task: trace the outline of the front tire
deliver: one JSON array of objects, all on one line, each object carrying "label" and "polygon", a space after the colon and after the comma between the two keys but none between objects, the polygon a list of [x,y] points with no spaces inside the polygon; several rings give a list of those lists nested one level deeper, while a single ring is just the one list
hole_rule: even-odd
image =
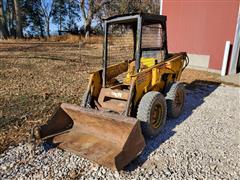
[{"label": "front tire", "polygon": [[142,131],[143,129],[143,134],[147,136],[156,136],[160,133],[164,126],[166,121],[167,108],[166,101],[163,95],[159,92],[151,91],[153,92],[149,92],[143,96],[140,102],[137,113],[137,119],[141,121]]}]

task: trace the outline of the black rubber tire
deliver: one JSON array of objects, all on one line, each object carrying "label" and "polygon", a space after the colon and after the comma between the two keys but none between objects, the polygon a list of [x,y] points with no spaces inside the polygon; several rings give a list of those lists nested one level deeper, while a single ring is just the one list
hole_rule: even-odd
[{"label": "black rubber tire", "polygon": [[172,118],[176,118],[180,116],[183,110],[185,99],[185,92],[184,87],[182,83],[177,82],[172,84],[167,88],[169,89],[167,93],[166,92],[166,96],[167,110],[167,116]]},{"label": "black rubber tire", "polygon": [[[90,108],[91,106],[91,97],[89,93],[90,92],[85,91],[85,92],[82,97],[81,106],[82,107]],[[86,101],[86,105],[85,107],[85,103]]]},{"label": "black rubber tire", "polygon": [[[137,113],[137,119],[141,121],[141,125],[143,134],[146,136],[155,136],[159,135],[165,124],[166,120],[167,112],[167,108],[166,101],[164,97],[160,92],[153,91],[145,94],[142,98],[139,105]],[[154,122],[153,114],[151,113],[159,113],[157,118],[156,118]],[[161,112],[155,112],[156,108],[161,108],[159,111]],[[156,126],[158,127],[153,127]],[[157,126],[156,124],[157,122]]]}]

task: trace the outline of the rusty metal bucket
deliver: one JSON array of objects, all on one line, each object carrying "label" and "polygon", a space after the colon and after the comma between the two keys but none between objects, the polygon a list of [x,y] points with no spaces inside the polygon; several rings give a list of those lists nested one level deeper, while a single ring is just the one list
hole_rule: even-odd
[{"label": "rusty metal bucket", "polygon": [[92,109],[88,109],[75,105],[63,103],[49,121],[39,129],[38,134],[39,138],[50,140],[59,147],[77,154],[101,165],[114,169],[121,170],[136,157],[143,150],[145,143],[141,130],[140,123],[136,119],[115,114],[102,112]]}]

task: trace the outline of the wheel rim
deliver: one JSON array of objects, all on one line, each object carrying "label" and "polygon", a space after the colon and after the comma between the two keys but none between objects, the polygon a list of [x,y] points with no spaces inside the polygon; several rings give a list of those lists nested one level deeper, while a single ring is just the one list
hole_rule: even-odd
[{"label": "wheel rim", "polygon": [[155,128],[159,128],[162,124],[163,112],[163,108],[161,104],[155,104],[152,108],[151,113],[151,117],[150,122],[152,127]]},{"label": "wheel rim", "polygon": [[182,110],[184,98],[184,94],[182,90],[178,90],[177,89],[176,94],[174,101],[174,109],[178,112],[180,112]]}]

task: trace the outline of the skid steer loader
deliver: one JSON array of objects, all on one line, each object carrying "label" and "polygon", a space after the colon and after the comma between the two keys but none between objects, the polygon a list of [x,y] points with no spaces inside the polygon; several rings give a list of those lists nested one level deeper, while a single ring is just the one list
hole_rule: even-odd
[{"label": "skid steer loader", "polygon": [[[129,14],[116,16],[106,19],[104,23],[103,64],[103,68],[97,71],[90,73],[90,77],[88,85],[80,106],[71,104],[63,103],[56,111],[46,124],[39,127],[35,127],[32,132],[35,139],[39,139],[53,143],[58,147],[70,151],[97,163],[110,168],[120,170],[122,169],[141,153],[145,146],[145,141],[144,137],[158,135],[164,126],[167,117],[177,117],[181,114],[184,103],[184,90],[182,85],[178,82],[182,72],[189,62],[185,52],[172,54],[168,53],[167,44],[166,21],[166,17],[164,16],[149,14]],[[114,47],[118,47],[120,43],[120,34],[124,32],[128,35],[123,36],[128,37],[132,34],[133,43],[123,42],[125,49],[118,48],[114,56],[110,53]],[[123,51],[124,55],[123,60],[117,55]],[[115,36],[116,44],[111,42]],[[116,30],[115,33],[109,33],[114,30]],[[115,27],[120,27],[117,31]],[[128,31],[132,33],[126,33]]]}]

